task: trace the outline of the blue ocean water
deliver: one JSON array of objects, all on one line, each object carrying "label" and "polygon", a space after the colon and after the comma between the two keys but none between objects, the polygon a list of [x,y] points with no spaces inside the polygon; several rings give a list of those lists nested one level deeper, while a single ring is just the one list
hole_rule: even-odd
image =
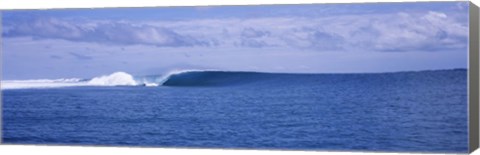
[{"label": "blue ocean water", "polygon": [[467,70],[463,69],[430,71],[363,74],[285,74],[242,72],[221,72],[217,71],[191,72],[173,75],[161,86],[155,87],[125,86],[108,87],[90,86],[32,89],[3,89],[3,121],[2,128],[3,142],[11,144],[52,144],[175,147],[214,148],[271,149],[314,150],[381,151],[420,152],[467,152],[468,147],[467,118]]}]

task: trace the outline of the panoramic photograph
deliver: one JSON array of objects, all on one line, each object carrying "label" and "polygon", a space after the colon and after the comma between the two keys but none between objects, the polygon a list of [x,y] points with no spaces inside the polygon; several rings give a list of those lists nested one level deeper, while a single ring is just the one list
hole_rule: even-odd
[{"label": "panoramic photograph", "polygon": [[1,84],[2,144],[60,145],[147,147],[280,150],[414,152],[468,153],[468,72],[469,2],[416,2],[410,3],[371,3],[217,6],[69,9],[23,10],[2,10]]}]

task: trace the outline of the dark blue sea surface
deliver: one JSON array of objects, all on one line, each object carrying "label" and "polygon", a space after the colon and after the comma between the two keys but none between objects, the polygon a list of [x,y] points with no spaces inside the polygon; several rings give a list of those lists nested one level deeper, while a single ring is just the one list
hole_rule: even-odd
[{"label": "dark blue sea surface", "polygon": [[363,74],[284,74],[241,72],[220,72],[216,71],[196,72],[174,75],[160,87],[73,87],[42,89],[21,89],[3,90],[3,142],[10,144],[51,144],[180,147],[210,148],[282,149],[305,150],[387,151],[424,152],[467,152],[467,70],[457,68],[456,70]]}]

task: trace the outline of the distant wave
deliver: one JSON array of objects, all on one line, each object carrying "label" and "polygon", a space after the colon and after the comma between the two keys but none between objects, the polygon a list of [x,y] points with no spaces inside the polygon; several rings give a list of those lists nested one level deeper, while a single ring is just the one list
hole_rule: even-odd
[{"label": "distant wave", "polygon": [[[336,76],[340,78],[346,76],[385,75],[430,74],[434,73],[443,76],[442,73],[459,72],[466,73],[467,69],[453,69],[449,70],[438,70],[420,71],[402,72],[380,73],[363,73],[340,74],[309,74],[287,73],[270,73],[256,72],[234,71],[200,70],[174,70],[161,75],[134,76],[125,72],[116,72],[109,75],[104,75],[88,79],[71,78],[67,79],[48,79],[26,80],[7,80],[1,82],[1,89],[18,89],[41,88],[76,87],[87,86],[144,86],[148,87],[165,86],[224,86],[241,85],[254,83],[263,84],[267,83],[276,85],[289,84],[301,81],[300,79],[307,79],[315,81],[321,80],[323,76]],[[271,82],[264,82],[269,80]]]}]

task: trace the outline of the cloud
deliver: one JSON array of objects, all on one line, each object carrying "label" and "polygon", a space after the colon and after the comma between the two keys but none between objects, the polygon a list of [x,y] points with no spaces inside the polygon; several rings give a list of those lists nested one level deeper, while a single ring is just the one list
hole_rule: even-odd
[{"label": "cloud", "polygon": [[19,23],[15,23],[13,28],[4,33],[4,37],[30,36],[35,38],[56,39],[63,39],[73,41],[95,42],[99,43],[129,45],[139,44],[161,46],[201,46],[206,44],[191,37],[179,34],[171,30],[160,27],[156,27],[145,25],[134,25],[133,23],[115,22],[98,22],[84,23],[53,18],[38,18],[33,21],[19,21]]},{"label": "cloud", "polygon": [[259,48],[264,47],[271,46],[273,45],[269,45],[265,40],[270,34],[270,32],[266,30],[257,30],[251,27],[245,27],[240,33],[240,38],[241,38],[239,46],[242,47],[250,47]]},{"label": "cloud", "polygon": [[386,20],[382,22],[375,22],[371,25],[372,31],[378,32],[372,47],[377,50],[386,51],[398,51],[421,50],[433,51],[435,50],[450,49],[467,48],[468,28],[467,23],[459,23],[454,21],[445,14],[431,11],[420,16],[404,13],[400,13],[390,20]]},{"label": "cloud", "polygon": [[93,58],[90,56],[78,53],[73,52],[69,52],[70,55],[77,59],[82,60],[90,60]]},{"label": "cloud", "polygon": [[255,28],[247,27],[249,28],[244,28],[241,33],[241,36],[245,38],[257,38],[265,36],[267,36],[271,33],[269,31],[257,30],[253,29]]},{"label": "cloud", "polygon": [[63,57],[56,55],[51,55],[50,58],[55,59],[63,59]]},{"label": "cloud", "polygon": [[51,18],[37,18],[33,20],[20,20],[4,21],[6,26],[4,37],[23,37],[28,36],[39,39],[62,39],[71,41],[90,42],[112,45],[148,45],[162,47],[187,47],[244,48],[262,48],[267,47],[294,48],[303,50],[324,51],[398,51],[429,51],[466,49],[468,34],[468,22],[458,18],[469,14],[450,12],[425,11],[427,12],[404,12],[377,14],[368,14],[308,17],[265,17],[241,19],[234,18],[216,19],[197,19],[173,21],[114,21],[82,20]]},{"label": "cloud", "polygon": [[266,42],[253,39],[241,39],[241,41],[239,45],[241,47],[252,47],[259,48],[269,46]]}]

